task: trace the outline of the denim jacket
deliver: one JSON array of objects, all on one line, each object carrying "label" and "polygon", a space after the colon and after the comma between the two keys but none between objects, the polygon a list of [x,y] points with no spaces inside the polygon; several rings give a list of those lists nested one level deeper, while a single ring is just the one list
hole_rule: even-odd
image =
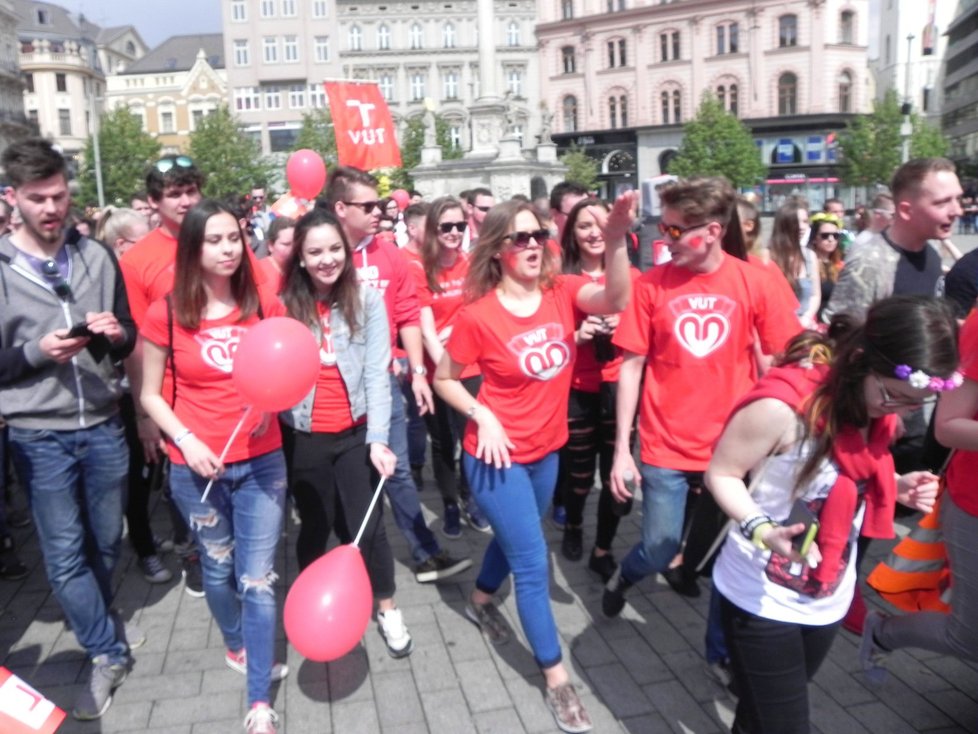
[{"label": "denim jacket", "polygon": [[[390,332],[385,304],[379,291],[362,283],[359,287],[361,303],[360,326],[352,336],[341,310],[335,308],[330,311],[330,326],[339,372],[347,389],[353,419],[357,420],[366,414],[367,418],[366,442],[388,444],[392,398],[389,374],[391,358]],[[281,413],[282,420],[297,431],[311,432],[311,419],[316,387],[292,410]],[[317,327],[314,331],[320,340],[322,335]]]}]

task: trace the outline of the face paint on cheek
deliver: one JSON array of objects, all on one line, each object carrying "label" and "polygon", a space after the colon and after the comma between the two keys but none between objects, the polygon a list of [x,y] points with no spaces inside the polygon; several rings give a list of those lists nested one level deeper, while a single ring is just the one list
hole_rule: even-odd
[{"label": "face paint on cheek", "polygon": [[700,236],[695,236],[689,239],[689,246],[694,249],[701,249],[704,245],[704,238]]},{"label": "face paint on cheek", "polygon": [[516,268],[518,257],[515,251],[510,250],[499,253],[501,262],[507,269],[512,270]]}]

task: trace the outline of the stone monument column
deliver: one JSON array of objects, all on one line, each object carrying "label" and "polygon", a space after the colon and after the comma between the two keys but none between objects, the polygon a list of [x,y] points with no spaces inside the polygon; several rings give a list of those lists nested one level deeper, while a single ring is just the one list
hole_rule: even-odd
[{"label": "stone monument column", "polygon": [[477,0],[479,79],[479,95],[470,110],[471,132],[471,149],[466,153],[465,158],[496,158],[499,153],[498,142],[505,132],[503,122],[506,106],[499,96],[496,86],[496,65],[494,24],[494,0]]}]

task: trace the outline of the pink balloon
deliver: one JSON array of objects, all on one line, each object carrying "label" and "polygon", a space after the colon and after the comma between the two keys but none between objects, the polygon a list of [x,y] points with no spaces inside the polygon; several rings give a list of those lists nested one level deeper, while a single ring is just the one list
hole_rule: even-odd
[{"label": "pink balloon", "polygon": [[311,330],[299,321],[285,317],[274,317],[261,320],[242,337],[234,355],[232,378],[235,386],[246,402],[262,412],[277,412],[291,408],[302,400],[314,386],[320,369],[318,344]]},{"label": "pink balloon", "polygon": [[362,555],[356,546],[344,545],[335,548],[308,566],[294,582],[286,597],[283,616],[284,627],[289,641],[307,659],[319,662],[328,662],[344,656],[359,643],[370,621],[373,604],[373,594]]},{"label": "pink balloon", "polygon": [[325,165],[320,155],[311,149],[300,149],[291,154],[286,164],[286,177],[293,195],[298,198],[310,200],[315,198],[321,191],[326,181],[327,174]]},{"label": "pink balloon", "polygon": [[401,212],[410,204],[410,195],[405,189],[396,189],[390,193],[390,198],[396,202]]}]

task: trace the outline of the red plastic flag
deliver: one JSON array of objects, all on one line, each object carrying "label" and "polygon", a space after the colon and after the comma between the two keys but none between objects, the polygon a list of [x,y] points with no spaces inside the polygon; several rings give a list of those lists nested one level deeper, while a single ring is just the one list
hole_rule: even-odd
[{"label": "red plastic flag", "polygon": [[0,667],[0,731],[4,734],[53,734],[59,727],[66,716],[65,712],[5,668]]},{"label": "red plastic flag", "polygon": [[333,122],[339,163],[365,170],[401,166],[401,157],[389,109],[376,83],[370,82],[324,82]]}]

